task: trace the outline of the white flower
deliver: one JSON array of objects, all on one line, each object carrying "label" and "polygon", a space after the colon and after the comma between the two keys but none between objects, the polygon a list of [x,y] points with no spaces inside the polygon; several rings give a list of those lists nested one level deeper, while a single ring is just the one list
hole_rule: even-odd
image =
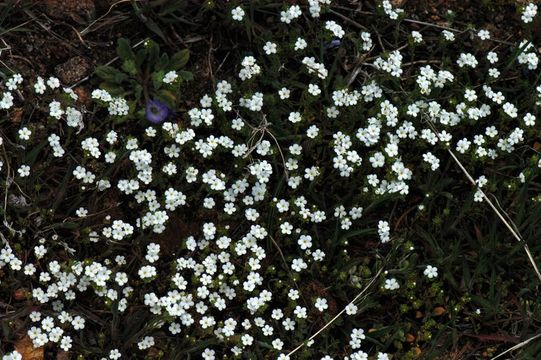
[{"label": "white flower", "polygon": [[168,71],[164,76],[162,81],[167,84],[171,84],[172,83],[178,78],[178,73],[177,75],[176,71]]},{"label": "white flower", "polygon": [[477,35],[481,40],[486,40],[490,39],[490,34],[488,30],[483,29],[478,32]]},{"label": "white flower", "polygon": [[72,325],[75,330],[79,330],[84,329],[85,325],[85,320],[81,317],[79,316],[75,316],[71,322]]},{"label": "white flower", "polygon": [[321,312],[329,308],[328,307],[327,300],[323,298],[317,298],[315,303],[315,307]]},{"label": "white flower", "polygon": [[341,26],[334,21],[330,20],[332,21],[328,21],[325,23],[325,27],[326,29],[331,31],[334,35],[336,37],[340,39],[341,38],[345,35],[345,31],[343,30]]},{"label": "white flower", "polygon": [[56,89],[56,88],[60,87],[60,82],[58,78],[54,77],[50,77],[47,81],[47,85],[52,89]]},{"label": "white flower", "polygon": [[417,43],[422,43],[423,39],[422,34],[420,32],[416,31],[412,31],[411,34],[412,37],[414,42]]},{"label": "white flower", "polygon": [[243,9],[239,6],[235,8],[231,10],[231,12],[233,20],[240,21],[242,21],[245,15],[245,13]]},{"label": "white flower", "polygon": [[296,51],[305,49],[308,45],[306,41],[302,38],[298,37],[294,45],[294,50],[296,50]]},{"label": "white flower", "polygon": [[157,275],[156,269],[154,266],[148,265],[140,268],[138,274],[141,278],[142,279],[146,279],[154,277]]},{"label": "white flower", "polygon": [[473,68],[477,67],[478,63],[478,62],[474,55],[470,53],[461,53],[458,60],[457,59],[457,63],[461,68],[467,66]]},{"label": "white flower", "polygon": [[25,177],[29,176],[30,172],[30,166],[26,165],[21,165],[17,171],[20,177]]},{"label": "white flower", "polygon": [[427,266],[424,271],[424,275],[431,279],[434,278],[436,278],[438,275],[438,270],[437,268],[430,265],[427,265]]},{"label": "white flower", "polygon": [[35,84],[34,85],[34,89],[37,94],[42,94],[45,92],[46,88],[45,82],[44,82],[43,78],[39,77],[38,77]]},{"label": "white flower", "polygon": [[534,126],[536,121],[536,120],[535,116],[530,113],[526,113],[526,114],[523,119],[524,122],[526,126]]},{"label": "white flower", "polygon": [[358,311],[358,307],[352,303],[349,303],[345,308],[346,314],[351,316],[352,315],[356,315]]},{"label": "white flower", "polygon": [[524,23],[528,23],[532,22],[534,17],[536,16],[538,8],[536,4],[532,3],[530,3],[524,8],[521,19]]},{"label": "white flower", "polygon": [[299,112],[291,112],[289,115],[288,120],[292,123],[297,123],[301,121],[302,120],[301,115]]},{"label": "white flower", "polygon": [[395,290],[399,288],[400,286],[395,278],[389,278],[391,279],[386,279],[385,282],[384,288],[388,290]]},{"label": "white flower", "polygon": [[309,84],[308,88],[308,92],[312,95],[315,96],[319,96],[317,95],[321,94],[321,90],[317,84]]},{"label": "white flower", "polygon": [[308,267],[308,266],[304,261],[302,258],[297,258],[292,261],[292,265],[291,266],[294,271],[300,272]]},{"label": "white flower", "polygon": [[270,42],[266,42],[266,43],[263,48],[265,52],[267,55],[276,54],[277,52],[277,45],[274,43]]},{"label": "white flower", "polygon": [[512,118],[516,118],[518,116],[517,109],[512,103],[507,102],[507,103],[504,104],[503,107],[504,112]]},{"label": "white flower", "polygon": [[283,99],[288,99],[290,96],[290,90],[284,87],[285,88],[280,89],[278,93],[280,98],[280,99],[285,100]]},{"label": "white flower", "polygon": [[389,225],[387,221],[380,220],[378,223],[378,232],[381,242],[384,243],[390,241],[390,229]]},{"label": "white flower", "polygon": [[453,41],[455,40],[455,36],[453,32],[447,30],[443,30],[442,33],[443,37],[444,35],[445,40],[449,41]]},{"label": "white flower", "polygon": [[497,53],[496,53],[492,51],[487,54],[487,60],[492,64],[496,63],[499,59]]},{"label": "white flower", "polygon": [[22,140],[29,140],[32,133],[27,127],[24,127],[18,131],[19,138]]}]

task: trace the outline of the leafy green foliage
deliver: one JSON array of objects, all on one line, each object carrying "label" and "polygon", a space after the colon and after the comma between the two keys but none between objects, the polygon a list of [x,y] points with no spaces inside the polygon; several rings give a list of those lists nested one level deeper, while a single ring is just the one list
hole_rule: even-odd
[{"label": "leafy green foliage", "polygon": [[[112,95],[132,99],[137,104],[142,104],[151,98],[157,98],[172,108],[178,104],[182,95],[181,87],[183,83],[193,79],[193,73],[184,70],[189,60],[189,49],[184,49],[170,56],[166,53],[161,53],[159,44],[152,40],[148,40],[143,43],[142,47],[135,51],[127,38],[119,38],[116,50],[121,64],[119,69],[109,64],[96,67],[95,73],[102,81],[100,87],[106,90]],[[178,80],[171,84],[163,84],[164,74],[174,70],[178,75]]]}]

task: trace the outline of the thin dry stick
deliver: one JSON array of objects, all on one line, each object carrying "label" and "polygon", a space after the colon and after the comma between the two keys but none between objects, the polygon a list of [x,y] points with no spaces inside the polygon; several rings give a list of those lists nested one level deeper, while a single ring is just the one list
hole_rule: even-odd
[{"label": "thin dry stick", "polygon": [[351,305],[361,297],[371,286],[376,280],[383,271],[383,266],[372,279],[366,287],[343,309],[334,317],[321,328],[314,334],[310,338],[299,345],[293,350],[287,354],[288,358],[295,353],[309,342],[315,338],[341,316],[346,310],[347,306]]},{"label": "thin dry stick", "polygon": [[[265,134],[269,134],[275,142],[277,146],[282,159],[283,164],[284,168],[284,172],[286,179],[289,179],[285,158],[280,145],[276,138],[268,128],[272,123],[267,122],[266,117],[267,116],[263,116],[263,122],[257,127],[251,125],[247,121],[243,120],[252,130],[252,134],[248,141],[248,143],[252,144],[255,137],[259,132],[261,135],[259,139],[248,151],[242,158],[247,158],[254,151],[264,138]],[[241,117],[238,111],[236,111],[238,117],[241,118]]]},{"label": "thin dry stick", "polygon": [[510,352],[518,349],[526,345],[532,341],[541,337],[541,333],[540,333],[516,345],[501,353],[495,357],[494,357],[490,360],[494,360],[497,359],[506,354]]},{"label": "thin dry stick", "polygon": [[[541,282],[541,273],[537,266],[529,248],[527,244],[519,233],[515,224],[511,225],[512,221],[506,219],[484,192],[480,187],[478,190],[481,194],[483,199],[487,202],[492,209],[506,226],[508,229],[517,240],[519,242],[523,244],[523,247],[527,255],[530,262],[533,267],[536,274]],[[447,149],[448,152],[460,168],[472,185],[477,186],[476,182],[470,174],[465,168],[455,155],[451,149]],[[427,118],[427,122],[432,129],[439,137],[440,134],[431,120]]]},{"label": "thin dry stick", "polygon": [[[120,0],[120,1],[113,3],[109,8],[107,12],[92,22],[84,29],[79,33],[83,36],[87,34],[85,33],[88,33],[91,27],[95,25],[96,23],[104,18],[111,12],[114,7],[122,3],[129,2],[133,0]],[[141,0],[135,0],[136,2]]]}]

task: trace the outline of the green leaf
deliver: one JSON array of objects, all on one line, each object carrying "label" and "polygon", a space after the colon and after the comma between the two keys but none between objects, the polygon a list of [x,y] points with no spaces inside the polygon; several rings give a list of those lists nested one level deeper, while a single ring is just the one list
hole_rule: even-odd
[{"label": "green leaf", "polygon": [[123,61],[130,60],[135,60],[135,55],[131,47],[130,42],[128,39],[124,38],[119,38],[118,41],[116,51],[121,60],[125,60]]},{"label": "green leaf", "polygon": [[121,96],[124,94],[124,90],[119,86],[115,83],[105,81],[105,82],[100,83],[100,88],[107,91],[108,92],[113,96]]},{"label": "green leaf", "polygon": [[127,73],[131,75],[136,75],[138,71],[138,70],[136,66],[135,60],[131,59],[129,60],[125,60],[122,65],[122,69]]},{"label": "green leaf", "polygon": [[160,48],[158,44],[154,41],[150,40],[147,46],[148,62],[147,67],[148,65],[148,69],[152,68],[158,63],[159,59]]},{"label": "green leaf", "polygon": [[145,60],[145,59],[147,56],[147,49],[144,47],[139,50],[138,50],[136,55],[135,58],[135,63],[137,68],[140,69]]},{"label": "green leaf", "polygon": [[158,63],[156,64],[155,71],[164,70],[168,69],[169,61],[169,56],[165,53],[163,54],[162,54]]},{"label": "green leaf", "polygon": [[184,67],[187,63],[189,59],[189,49],[185,49],[178,52],[173,55],[170,62],[170,66],[172,70],[177,70]]},{"label": "green leaf", "polygon": [[151,19],[148,18],[144,23],[147,27],[150,30],[160,37],[160,38],[166,42],[167,42],[167,40],[163,32],[156,22]]},{"label": "green leaf", "polygon": [[98,66],[95,71],[95,73],[98,77],[107,82],[114,83],[120,83],[128,78],[128,76],[124,73],[119,70],[112,67],[103,65],[104,66]]},{"label": "green leaf", "polygon": [[158,92],[158,96],[160,100],[164,102],[165,104],[171,108],[173,108],[176,100],[176,96],[170,91],[163,89]]},{"label": "green leaf", "polygon": [[28,164],[34,164],[39,153],[47,144],[48,142],[47,140],[43,140],[41,143],[33,147],[31,151],[27,153],[25,157],[24,158],[24,162]]},{"label": "green leaf", "polygon": [[151,78],[153,83],[154,89],[156,89],[156,90],[161,88],[162,82],[164,75],[164,71],[162,70],[160,71],[158,71],[151,74]]},{"label": "green leaf", "polygon": [[143,91],[143,87],[139,84],[137,84],[134,88],[134,92],[136,100],[139,101],[140,97],[141,98]]},{"label": "green leaf", "polygon": [[188,71],[179,71],[178,74],[180,78],[186,81],[190,81],[194,78],[192,73]]}]

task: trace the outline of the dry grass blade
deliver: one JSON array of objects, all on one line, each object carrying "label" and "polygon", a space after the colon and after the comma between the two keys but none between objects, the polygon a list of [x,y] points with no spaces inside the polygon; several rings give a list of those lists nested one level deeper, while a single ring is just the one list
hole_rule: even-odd
[{"label": "dry grass blade", "polygon": [[360,299],[363,294],[370,288],[382,272],[384,267],[382,267],[371,280],[363,289],[353,300],[328,322],[323,326],[307,340],[303,342],[290,352],[287,355],[288,358],[295,353],[304,346],[310,341],[311,341],[315,338],[335,321],[346,311],[347,306],[353,304]]},{"label": "dry grass blade", "polygon": [[507,350],[492,358],[491,359],[491,360],[495,360],[506,354],[510,352],[518,349],[523,347],[532,341],[536,339],[541,338],[541,333],[540,333],[516,345],[515,345]]},{"label": "dry grass blade", "polygon": [[[536,274],[541,282],[541,273],[535,262],[534,258],[527,244],[522,237],[518,231],[516,225],[510,219],[506,219],[505,217],[498,209],[485,193],[482,189],[478,188],[478,190],[481,194],[484,201],[487,202],[492,209],[512,234],[518,242],[521,242],[531,264]],[[465,174],[467,178],[472,184],[472,185],[477,186],[476,182],[460,161],[456,156],[452,150],[447,149],[448,152],[464,174]],[[440,134],[431,120],[427,118],[427,122],[434,132],[440,137]]]}]

